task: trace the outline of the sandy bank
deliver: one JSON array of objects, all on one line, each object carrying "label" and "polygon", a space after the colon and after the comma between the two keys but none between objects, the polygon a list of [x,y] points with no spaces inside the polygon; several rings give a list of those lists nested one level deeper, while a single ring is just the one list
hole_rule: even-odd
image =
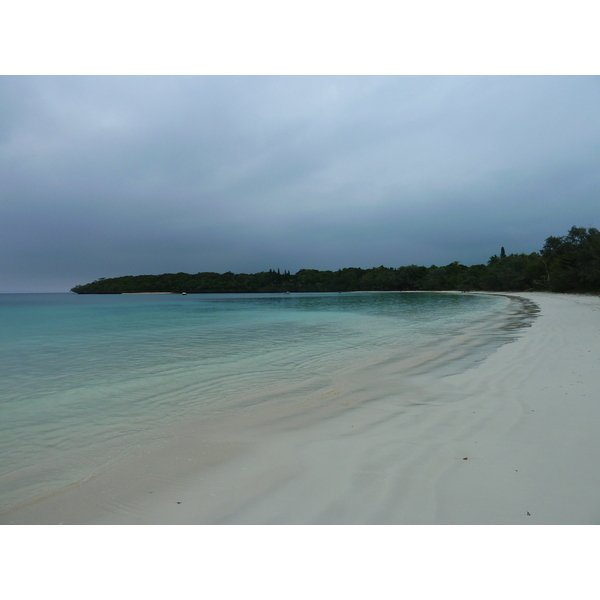
[{"label": "sandy bank", "polygon": [[[448,445],[454,451],[469,459],[458,461],[440,476],[436,484],[436,523],[510,524],[515,523],[550,524],[597,524],[600,520],[600,474],[597,467],[600,447],[600,297],[533,293],[520,295],[538,302],[542,314],[521,339],[505,346],[474,370],[449,379],[449,384],[462,390],[461,413],[454,414],[463,432]],[[468,422],[469,408],[474,418],[479,412],[488,413],[485,417]]]},{"label": "sandy bank", "polygon": [[186,523],[451,524],[575,524],[600,522],[600,473],[595,465],[600,452],[600,335],[600,297],[521,293],[541,306],[540,317],[512,343],[506,344],[475,367],[457,375],[438,377],[420,375],[397,382],[396,387],[373,396],[374,381],[349,376],[349,384],[310,395],[291,405],[256,407],[182,426],[173,439],[158,440],[97,476],[41,501],[0,515],[0,523]]}]

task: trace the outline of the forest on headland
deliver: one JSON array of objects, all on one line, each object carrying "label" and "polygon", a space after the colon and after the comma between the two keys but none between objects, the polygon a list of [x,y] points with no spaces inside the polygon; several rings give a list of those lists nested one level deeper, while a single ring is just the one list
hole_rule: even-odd
[{"label": "forest on headland", "polygon": [[468,266],[453,262],[445,266],[423,266],[411,265],[392,268],[381,266],[368,269],[356,268],[344,268],[336,271],[308,269],[302,269],[295,273],[271,269],[267,272],[248,274],[201,272],[190,274],[181,272],[156,275],[141,275],[99,279],[90,283],[73,287],[70,291],[80,294],[149,293],[155,292],[188,293],[245,293],[387,291],[541,291],[564,292],[600,292],[600,232],[595,228],[572,227],[566,236],[548,237],[541,251],[528,254],[506,254],[504,248],[484,264]]}]

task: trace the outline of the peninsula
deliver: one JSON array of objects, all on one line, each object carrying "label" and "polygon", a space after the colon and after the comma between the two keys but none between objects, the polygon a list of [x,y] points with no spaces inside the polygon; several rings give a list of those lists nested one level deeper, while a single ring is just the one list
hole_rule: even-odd
[{"label": "peninsula", "polygon": [[335,271],[326,270],[302,269],[295,274],[277,269],[251,274],[227,272],[223,274],[208,272],[128,276],[98,279],[90,283],[73,287],[70,291],[80,294],[163,293],[258,293],[384,291],[517,291],[588,292],[600,291],[600,232],[595,228],[572,227],[567,235],[560,237],[548,237],[541,251],[528,254],[506,254],[503,247],[499,255],[492,256],[486,264],[468,266],[455,262],[440,267],[433,265],[429,267],[413,265],[390,268],[382,266],[368,269],[346,268]]}]

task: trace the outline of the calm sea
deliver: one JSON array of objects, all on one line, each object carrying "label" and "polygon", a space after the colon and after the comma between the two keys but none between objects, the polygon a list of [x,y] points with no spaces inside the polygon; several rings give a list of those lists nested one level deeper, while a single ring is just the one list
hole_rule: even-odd
[{"label": "calm sea", "polygon": [[[145,443],[171,423],[213,412],[222,412],[265,401],[294,401],[289,389],[300,395],[330,384],[354,366],[371,364],[375,383],[379,366],[397,364],[413,370],[467,368],[510,338],[516,328],[527,320],[520,305],[507,297],[463,294],[346,293],[342,294],[140,295],[0,294],[0,509],[81,480],[126,454],[132,446]],[[396,371],[398,389],[402,387],[402,369]]]}]

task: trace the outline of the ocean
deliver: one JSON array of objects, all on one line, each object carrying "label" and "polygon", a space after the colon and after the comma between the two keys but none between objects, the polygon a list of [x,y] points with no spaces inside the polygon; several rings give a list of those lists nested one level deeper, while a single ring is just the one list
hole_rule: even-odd
[{"label": "ocean", "polygon": [[417,399],[410,379],[435,372],[439,377],[471,368],[501,345],[510,341],[534,318],[535,311],[518,299],[480,294],[398,293],[361,293],[285,294],[128,295],[2,294],[0,302],[0,511],[75,484],[108,467],[132,450],[168,437],[171,426],[211,414],[222,414],[254,406],[274,406],[297,403],[316,394],[326,404],[329,393],[347,393],[360,402],[384,396],[405,407]]}]

